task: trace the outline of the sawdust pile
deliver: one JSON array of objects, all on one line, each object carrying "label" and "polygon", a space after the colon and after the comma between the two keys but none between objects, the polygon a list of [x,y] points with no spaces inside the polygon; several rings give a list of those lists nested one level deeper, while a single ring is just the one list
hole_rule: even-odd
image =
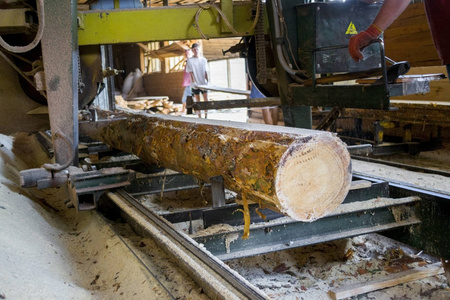
[{"label": "sawdust pile", "polygon": [[[371,234],[317,245],[298,248],[228,261],[228,265],[273,299],[301,299],[305,300],[316,299],[331,299],[328,294],[329,291],[340,286],[382,279],[391,274],[407,270],[415,266],[426,265],[436,261],[436,259],[420,253],[406,245],[391,240],[376,234]],[[450,299],[450,289],[446,283],[445,275],[438,275],[357,296],[355,299],[395,299],[399,300]]]},{"label": "sawdust pile", "polygon": [[[1,299],[144,299],[207,299],[197,285],[183,272],[149,239],[143,239],[137,236],[124,224],[112,225],[95,211],[79,212],[66,208],[64,194],[58,189],[40,191],[32,190],[23,191],[19,186],[19,170],[28,166],[37,167],[48,161],[45,155],[39,154],[40,149],[32,137],[25,134],[18,134],[14,143],[12,137],[0,135],[0,293]],[[134,254],[147,252],[145,260]]]}]

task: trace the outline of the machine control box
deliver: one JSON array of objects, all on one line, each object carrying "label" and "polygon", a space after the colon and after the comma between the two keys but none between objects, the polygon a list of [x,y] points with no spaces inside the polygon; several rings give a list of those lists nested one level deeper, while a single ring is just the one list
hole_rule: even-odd
[{"label": "machine control box", "polygon": [[348,44],[350,37],[366,29],[371,23],[376,16],[382,4],[368,4],[364,3],[356,4],[352,1],[351,3],[315,3],[303,4],[296,7],[297,11],[297,23],[298,29],[299,47],[298,51],[301,68],[306,70],[312,74],[319,74],[343,72],[355,72],[381,68],[382,60],[379,43],[372,44],[363,51],[365,59],[358,63],[354,62],[348,52]]}]

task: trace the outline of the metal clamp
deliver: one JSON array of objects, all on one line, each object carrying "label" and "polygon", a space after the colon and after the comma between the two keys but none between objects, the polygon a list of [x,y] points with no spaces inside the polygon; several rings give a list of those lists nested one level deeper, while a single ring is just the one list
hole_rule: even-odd
[{"label": "metal clamp", "polygon": [[216,176],[210,178],[211,183],[212,197],[212,204],[213,208],[216,208],[225,206],[225,197],[224,184],[224,180],[222,176]]},{"label": "metal clamp", "polygon": [[41,166],[45,169],[49,171],[56,172],[63,170],[67,168],[72,164],[75,157],[75,154],[73,149],[73,145],[72,143],[66,135],[61,131],[57,131],[54,135],[54,138],[60,138],[65,142],[68,147],[70,152],[68,161],[62,165],[58,164],[59,163],[51,164],[48,163]]}]

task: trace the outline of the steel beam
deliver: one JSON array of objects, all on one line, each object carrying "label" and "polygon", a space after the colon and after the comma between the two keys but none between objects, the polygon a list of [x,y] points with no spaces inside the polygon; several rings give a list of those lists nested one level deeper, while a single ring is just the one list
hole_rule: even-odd
[{"label": "steel beam", "polygon": [[76,29],[76,20],[77,2],[68,0],[63,1],[57,0],[46,0],[44,5],[45,23],[45,27],[41,42],[42,46],[43,60],[46,78],[46,86],[50,124],[52,133],[55,156],[56,163],[63,165],[70,161],[76,165],[78,161],[78,49]]},{"label": "steel beam", "polygon": [[205,248],[218,258],[224,260],[232,259],[315,244],[333,240],[396,228],[421,223],[415,215],[414,208],[403,205],[419,201],[418,196],[399,199],[386,199],[382,202],[377,198],[370,200],[362,201],[356,205],[352,203],[341,205],[335,212],[328,216],[310,223],[306,222],[297,222],[289,218],[283,218],[250,226],[250,237],[245,240],[241,238],[242,231],[238,229],[233,231],[198,237],[193,237],[197,242],[203,244]]},{"label": "steel beam", "polygon": [[[79,28],[78,33],[78,41],[80,46],[87,45],[108,44],[129,43],[153,41],[182,40],[197,39],[202,38],[197,29],[195,20],[196,14],[200,9],[200,5],[185,5],[178,6],[151,8],[110,10],[94,11],[84,11],[78,13]],[[231,32],[223,32],[222,27],[222,23],[216,21],[219,15],[216,10],[212,9],[204,10],[198,18],[198,26],[205,35],[209,38],[219,38],[249,35],[253,34],[253,31],[247,32],[251,27],[253,23],[252,10],[252,2],[242,2],[244,3],[234,4],[232,8],[232,13],[233,19],[229,21],[236,31],[242,33],[237,35]]]},{"label": "steel beam", "polygon": [[213,299],[269,299],[264,293],[252,285],[242,277],[202,248],[190,238],[186,235],[177,231],[167,222],[146,208],[134,198],[121,190],[116,193],[108,193],[107,197],[111,199],[123,212],[122,216],[138,231],[150,236],[167,254],[172,256],[179,265],[195,282],[201,286],[206,295]]},{"label": "steel beam", "polygon": [[223,109],[237,108],[250,107],[260,107],[273,106],[277,106],[281,104],[279,97],[268,97],[266,98],[255,98],[247,99],[225,100],[214,101],[202,102],[193,102],[191,106],[188,104],[187,108],[191,107],[195,110]]},{"label": "steel beam", "polygon": [[0,9],[0,34],[6,34],[23,33],[31,30],[31,24],[27,22],[26,15],[28,13],[32,10],[28,8],[15,8],[13,9]]}]

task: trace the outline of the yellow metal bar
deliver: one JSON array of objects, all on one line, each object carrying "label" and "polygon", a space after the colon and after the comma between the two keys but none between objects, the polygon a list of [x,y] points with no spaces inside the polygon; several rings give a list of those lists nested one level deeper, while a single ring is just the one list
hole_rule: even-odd
[{"label": "yellow metal bar", "polygon": [[25,30],[30,28],[30,24],[26,20],[25,15],[31,9],[25,8],[20,9],[0,9],[0,33],[7,33],[24,32]]},{"label": "yellow metal bar", "polygon": [[[220,3],[220,5],[221,9],[225,16],[228,20],[232,20],[233,16],[233,1],[231,0],[221,0]],[[231,32],[231,31],[226,24],[224,20],[221,20],[222,24],[222,32]]]},{"label": "yellow metal bar", "polygon": [[[186,6],[115,10],[93,11],[84,11],[78,13],[79,26],[78,33],[78,42],[80,46],[85,45],[129,43],[141,42],[196,39],[202,38],[196,29],[197,25],[195,19],[196,13],[201,8],[197,5]],[[245,32],[251,28],[253,21],[251,14],[251,1],[233,5],[233,19],[229,20],[237,32],[242,33],[241,35],[236,35],[232,33],[222,33],[222,23],[217,21],[218,12],[213,9],[203,10],[198,19],[198,25],[203,33],[209,38],[217,38],[250,35],[254,32]]]}]

